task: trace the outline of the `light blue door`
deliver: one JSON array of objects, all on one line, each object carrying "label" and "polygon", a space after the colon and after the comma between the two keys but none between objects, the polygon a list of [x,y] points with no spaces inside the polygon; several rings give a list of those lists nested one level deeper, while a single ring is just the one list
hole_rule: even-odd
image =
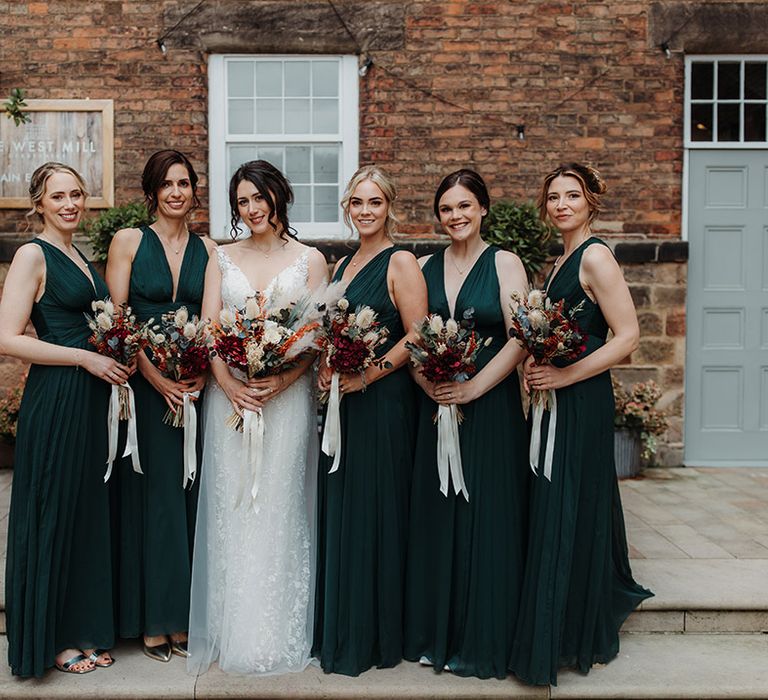
[{"label": "light blue door", "polygon": [[689,259],[687,309],[685,428],[685,464],[691,466],[768,466],[768,150],[690,150],[689,157],[688,217]]}]

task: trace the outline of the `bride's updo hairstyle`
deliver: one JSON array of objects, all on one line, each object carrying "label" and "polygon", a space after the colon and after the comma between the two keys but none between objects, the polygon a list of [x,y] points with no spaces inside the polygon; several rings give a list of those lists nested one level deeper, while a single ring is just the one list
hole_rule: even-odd
[{"label": "bride's updo hairstyle", "polygon": [[231,237],[236,240],[241,230],[238,225],[240,220],[237,191],[240,182],[247,181],[254,185],[258,191],[265,199],[269,207],[269,215],[268,222],[275,232],[279,232],[280,237],[287,241],[289,236],[295,238],[293,230],[290,226],[287,213],[288,207],[294,200],[294,193],[289,183],[281,171],[265,160],[254,160],[243,164],[234,172],[229,185],[229,200],[231,212],[230,231]]},{"label": "bride's updo hairstyle", "polygon": [[598,170],[588,165],[573,162],[560,165],[545,176],[537,202],[540,218],[543,222],[547,220],[547,198],[550,185],[555,178],[562,176],[570,176],[575,178],[580,182],[583,193],[588,203],[590,212],[589,219],[590,224],[596,219],[602,207],[600,196],[606,192],[607,187]]},{"label": "bride's updo hairstyle", "polygon": [[347,186],[342,197],[341,202],[344,223],[353,231],[353,227],[350,216],[350,201],[358,185],[365,180],[370,180],[379,187],[387,201],[387,216],[384,227],[387,238],[393,241],[399,222],[394,209],[394,202],[396,198],[396,189],[393,181],[382,169],[375,165],[368,165],[360,168],[354,173]]}]

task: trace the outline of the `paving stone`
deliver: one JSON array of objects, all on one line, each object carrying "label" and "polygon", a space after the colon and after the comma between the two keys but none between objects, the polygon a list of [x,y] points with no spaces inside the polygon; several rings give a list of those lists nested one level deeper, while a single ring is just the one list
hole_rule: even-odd
[{"label": "paving stone", "polygon": [[685,633],[730,633],[734,632],[757,633],[768,633],[768,609],[759,611],[689,611],[685,613]]},{"label": "paving stone", "polygon": [[622,632],[641,633],[685,633],[685,625],[686,613],[681,610],[640,610],[632,613],[621,628]]}]

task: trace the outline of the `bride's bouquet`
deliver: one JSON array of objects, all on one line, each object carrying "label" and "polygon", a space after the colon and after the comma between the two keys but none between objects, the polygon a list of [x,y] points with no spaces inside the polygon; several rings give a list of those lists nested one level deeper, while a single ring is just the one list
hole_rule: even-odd
[{"label": "bride's bouquet", "polygon": [[341,396],[339,388],[340,373],[359,373],[364,380],[364,371],[371,366],[385,366],[386,362],[376,356],[376,350],[387,338],[390,331],[376,320],[377,314],[370,307],[361,305],[351,312],[347,298],[341,298],[336,303],[332,314],[329,309],[323,319],[323,346],[326,364],[332,371],[332,376],[322,440],[322,450],[325,454],[335,458],[329,473],[337,472],[340,462],[341,442],[340,407]]},{"label": "bride's bouquet", "polygon": [[[131,364],[140,350],[148,344],[147,324],[138,324],[130,307],[124,304],[117,307],[110,299],[92,301],[93,316],[85,315],[92,335],[88,339],[98,353],[111,358],[124,365]],[[128,421],[128,426],[126,446],[123,456],[131,455],[134,472],[143,473],[140,466],[138,451],[134,392],[127,382],[121,385],[112,385],[110,402],[108,412],[108,428],[109,442],[107,468],[104,478],[105,483],[110,477],[113,463],[117,455],[117,448],[119,421]]]},{"label": "bride's bouquet", "polygon": [[[177,382],[195,378],[206,372],[209,366],[209,346],[206,324],[195,315],[190,316],[186,307],[182,306],[178,310],[165,313],[161,316],[159,324],[153,325],[149,330],[150,349],[157,369],[165,376]],[[166,424],[184,429],[184,468],[183,487],[194,482],[196,474],[196,454],[197,416],[194,401],[199,395],[199,391],[183,393],[183,404],[174,410],[168,409],[163,419]]]},{"label": "bride's bouquet", "polygon": [[[509,335],[520,343],[534,359],[536,365],[551,364],[555,358],[574,359],[584,353],[586,337],[573,319],[583,308],[583,301],[566,311],[564,299],[554,302],[548,298],[544,290],[532,290],[526,296],[516,291],[512,295],[512,319]],[[533,422],[529,456],[531,467],[537,474],[541,443],[541,424],[544,410],[550,410],[550,417],[544,463],[544,476],[551,481],[551,473],[557,417],[557,405],[555,390],[531,390],[531,400],[533,415]]]},{"label": "bride's bouquet", "polygon": [[[321,349],[322,317],[329,303],[335,303],[344,288],[338,284],[331,284],[312,293],[303,288],[299,290],[275,289],[270,298],[260,293],[248,298],[243,308],[223,308],[217,322],[209,324],[212,343],[212,356],[218,356],[231,368],[237,370],[250,379],[277,374],[296,365],[305,353]],[[264,421],[261,409],[256,411],[244,410],[242,417],[236,410],[226,421],[228,426],[243,433],[243,452],[246,466],[241,472],[241,480],[236,506],[240,505],[247,489],[253,502],[257,498],[263,454]]]},{"label": "bride's bouquet", "polygon": [[[407,342],[405,347],[409,350],[411,362],[427,380],[434,383],[455,381],[460,382],[468,380],[476,371],[476,359],[479,352],[491,342],[491,338],[483,341],[472,328],[471,316],[474,310],[468,309],[461,324],[450,318],[445,322],[439,314],[430,314],[414,327],[418,336],[414,342]],[[462,493],[468,502],[469,496],[463,476],[458,427],[464,417],[458,405],[451,404],[446,406],[440,405],[435,418],[438,430],[437,451],[437,462],[441,493],[447,496],[449,470],[452,478],[455,494]]]}]

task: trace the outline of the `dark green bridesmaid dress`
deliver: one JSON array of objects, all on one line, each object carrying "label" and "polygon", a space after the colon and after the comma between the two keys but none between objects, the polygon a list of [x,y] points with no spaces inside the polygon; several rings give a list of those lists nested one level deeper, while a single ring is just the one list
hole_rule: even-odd
[{"label": "dark green bridesmaid dress", "polygon": [[[556,391],[557,419],[551,482],[543,477],[541,462],[532,489],[529,543],[519,622],[509,668],[524,682],[539,685],[556,684],[558,667],[574,667],[585,675],[594,663],[607,663],[619,653],[619,629],[634,607],[653,594],[640,586],[632,579],[614,459],[614,402],[609,371]],[[606,245],[599,239],[592,236],[569,256],[551,280],[548,295],[554,302],[565,298],[566,310],[583,301],[584,307],[575,320],[588,336],[583,357],[604,345],[609,327],[598,305],[589,299],[578,281],[581,257],[589,245]],[[542,446],[546,442],[549,414],[545,411],[542,429]]]},{"label": "dark green bridesmaid dress", "polygon": [[[328,475],[333,460],[321,454],[319,466],[318,515],[318,546],[315,625],[313,652],[325,671],[355,676],[373,666],[392,667],[402,660],[403,585],[406,549],[408,503],[415,434],[415,388],[404,366],[370,385],[365,392],[346,394],[340,404],[342,439],[340,468]],[[387,269],[395,247],[380,252],[358,272],[345,291],[351,307],[365,304],[378,313],[378,321],[389,329],[390,336],[377,353],[383,355],[405,335],[400,317],[388,294]],[[340,279],[351,258],[345,258],[333,278]]]},{"label": "dark green bridesmaid dress", "polygon": [[[9,520],[6,577],[6,614],[9,664],[14,675],[39,677],[54,664],[56,654],[66,649],[111,648],[114,643],[110,525],[108,490],[103,481],[107,455],[107,414],[110,385],[76,366],[31,365],[19,413],[13,485]],[[37,238],[45,258],[46,274],[45,293],[32,307],[31,320],[39,339],[56,345],[92,350],[87,338],[91,335],[83,313],[92,314],[91,301],[107,297],[108,289],[96,271],[89,265],[94,285],[60,249]]]},{"label": "dark green bridesmaid dress", "polygon": [[[512,373],[495,387],[471,403],[461,406],[465,418],[460,427],[462,466],[470,501],[455,493],[451,481],[447,497],[441,493],[436,460],[437,430],[433,419],[439,407],[422,391],[419,404],[418,431],[411,500],[406,585],[405,658],[414,662],[426,656],[439,671],[447,665],[456,675],[505,678],[514,635],[525,557],[529,471],[527,463],[527,432],[523,413],[517,372]],[[467,275],[457,297],[454,318],[459,319],[471,308],[476,330],[483,339],[492,338],[492,343],[478,354],[477,367],[479,372],[505,345],[507,338],[495,261],[496,248],[486,248]],[[432,255],[423,268],[429,295],[429,312],[451,317],[444,285],[444,250]]]},{"label": "dark green bridesmaid dress", "polygon": [[[152,636],[186,631],[188,627],[192,553],[199,479],[191,487],[183,488],[183,430],[163,423],[167,407],[164,398],[137,372],[131,380],[135,393],[138,445],[143,476],[134,472],[129,458],[123,459],[119,471],[119,601],[118,606],[119,634],[123,637]],[[191,314],[200,314],[205,270],[209,257],[202,238],[191,234],[183,256],[175,300],[171,273],[161,241],[150,227],[142,227],[142,238],[134,258],[130,278],[129,303],[139,322],[185,306]],[[198,420],[201,405],[198,400]]]}]

